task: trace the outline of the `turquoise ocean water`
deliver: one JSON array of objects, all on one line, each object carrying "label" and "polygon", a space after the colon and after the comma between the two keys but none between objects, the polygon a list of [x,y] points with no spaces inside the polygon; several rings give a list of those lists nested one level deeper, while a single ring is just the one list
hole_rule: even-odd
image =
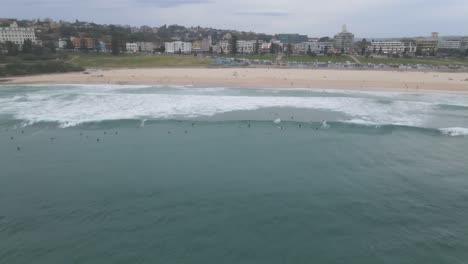
[{"label": "turquoise ocean water", "polygon": [[468,97],[456,94],[244,89],[144,86],[80,85],[0,86],[0,263],[323,263],[468,263]]}]

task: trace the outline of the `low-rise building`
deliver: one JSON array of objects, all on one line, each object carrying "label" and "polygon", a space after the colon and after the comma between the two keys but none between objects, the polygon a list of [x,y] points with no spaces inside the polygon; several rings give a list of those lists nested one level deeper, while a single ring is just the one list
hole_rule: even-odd
[{"label": "low-rise building", "polygon": [[94,47],[94,43],[93,39],[89,38],[79,38],[71,37],[70,39],[72,43],[76,50],[83,49],[93,49]]},{"label": "low-rise building", "polygon": [[372,41],[370,46],[369,48],[372,53],[389,54],[402,54],[404,53],[406,49],[405,44],[401,41]]},{"label": "low-rise building", "polygon": [[[256,52],[257,50],[259,53],[262,43],[263,45],[263,41],[261,40],[238,40],[237,43],[237,52],[243,54],[252,54]],[[258,48],[257,46],[258,44]]]},{"label": "low-rise building", "polygon": [[61,49],[62,50],[66,48],[67,44],[67,40],[65,39],[60,38],[58,42],[58,49]]},{"label": "low-rise building", "polygon": [[464,50],[468,49],[468,37],[463,37],[461,40],[462,49],[466,49]]},{"label": "low-rise building", "polygon": [[230,46],[230,41],[228,40],[220,40],[218,44],[218,48],[217,52],[223,54],[225,54],[230,53],[231,49]]},{"label": "low-rise building", "polygon": [[325,54],[333,51],[334,42],[327,41],[325,42],[319,42],[317,43],[318,47],[319,53]]},{"label": "low-rise building", "polygon": [[210,36],[206,37],[208,38],[203,38],[201,42],[201,51],[204,52],[209,52],[212,47],[212,37]]},{"label": "low-rise building", "polygon": [[437,48],[440,50],[457,50],[461,49],[462,45],[462,42],[459,40],[441,40],[443,41],[439,41],[438,44]]},{"label": "low-rise building", "polygon": [[153,53],[157,46],[155,43],[151,42],[136,42],[137,46],[138,52],[149,53]]},{"label": "low-rise building", "polygon": [[292,44],[293,52],[293,53],[300,54],[306,54],[309,50],[314,53],[319,53],[320,51],[319,46],[317,41],[307,41],[309,42],[304,42]]},{"label": "low-rise building", "polygon": [[174,54],[177,53],[190,54],[192,51],[192,43],[190,42],[174,41],[176,42],[166,42],[165,45],[165,52]]},{"label": "low-rise building", "polygon": [[137,53],[138,51],[138,44],[136,43],[126,43],[126,51],[129,53]]},{"label": "low-rise building", "polygon": [[33,28],[26,28],[18,27],[18,23],[14,22],[8,27],[0,27],[0,43],[11,42],[18,45],[22,46],[23,45],[25,40],[29,39],[30,40],[34,43],[36,43],[36,39],[35,32]]}]

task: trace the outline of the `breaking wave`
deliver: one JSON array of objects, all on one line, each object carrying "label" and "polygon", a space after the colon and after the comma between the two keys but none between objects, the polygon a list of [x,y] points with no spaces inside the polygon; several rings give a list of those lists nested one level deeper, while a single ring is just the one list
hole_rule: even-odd
[{"label": "breaking wave", "polygon": [[[118,120],[164,120],[209,117],[221,114],[239,111],[250,111],[268,108],[284,109],[285,108],[324,111],[339,115],[336,121],[340,121],[365,125],[391,125],[421,127],[431,127],[442,103],[445,110],[453,104],[456,109],[464,111],[463,104],[468,105],[468,99],[447,95],[416,96],[409,94],[394,93],[335,91],[321,91],[253,89],[199,88],[178,86],[118,85],[37,85],[33,86],[12,86],[0,88],[0,115],[6,115],[29,124],[41,122],[56,122],[62,127],[69,127],[85,123]],[[459,125],[447,124],[448,129],[441,129],[442,133],[449,135],[459,135],[467,132]],[[316,121],[322,118],[315,118],[307,121]]]}]

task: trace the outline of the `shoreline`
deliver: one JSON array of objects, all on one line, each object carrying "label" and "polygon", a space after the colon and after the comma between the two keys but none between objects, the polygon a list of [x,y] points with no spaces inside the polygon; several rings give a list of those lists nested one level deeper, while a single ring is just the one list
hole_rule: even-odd
[{"label": "shoreline", "polygon": [[123,69],[89,69],[84,72],[65,73],[12,77],[0,78],[0,86],[30,84],[100,84],[135,85],[177,85],[199,87],[234,87],[239,88],[322,89],[360,90],[381,91],[409,91],[460,92],[468,92],[468,73],[460,72],[428,72],[394,71],[319,69],[264,68],[127,68]]}]

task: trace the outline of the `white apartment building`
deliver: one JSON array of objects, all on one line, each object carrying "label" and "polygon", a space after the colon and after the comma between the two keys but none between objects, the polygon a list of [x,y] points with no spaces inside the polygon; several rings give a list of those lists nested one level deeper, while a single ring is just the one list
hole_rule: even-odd
[{"label": "white apartment building", "polygon": [[152,53],[157,47],[157,45],[155,43],[151,42],[137,42],[138,51],[141,52],[148,53]]},{"label": "white apartment building", "polygon": [[306,54],[308,51],[310,46],[311,52],[315,53],[319,53],[320,51],[319,46],[317,41],[312,41],[310,42],[306,42],[296,43],[292,44],[293,48],[293,52],[299,54]]},{"label": "white apartment building", "polygon": [[325,53],[325,51],[330,52],[334,51],[333,50],[334,42],[319,42],[317,43],[318,47],[319,53]]},{"label": "white apartment building", "polygon": [[137,53],[138,51],[138,44],[136,43],[126,43],[126,51],[129,53]]},{"label": "white apartment building", "polygon": [[262,46],[263,42],[262,40],[261,40],[238,40],[237,43],[237,52],[243,54],[250,54],[255,53],[255,49],[258,41],[258,48],[259,52]]},{"label": "white apartment building", "polygon": [[462,45],[461,41],[447,40],[449,41],[439,41],[438,44],[437,48],[440,49],[449,49],[456,50],[461,49]]},{"label": "white apartment building", "polygon": [[34,43],[36,43],[36,39],[35,32],[33,28],[22,28],[18,27],[17,23],[13,22],[9,27],[0,27],[0,43],[4,43],[10,41],[18,45],[23,45],[25,40],[29,39]]},{"label": "white apartment building", "polygon": [[405,52],[405,43],[404,43],[400,41],[372,41],[370,47],[369,46],[370,51],[374,53],[391,54],[400,54]]},{"label": "white apartment building", "polygon": [[67,44],[67,43],[66,39],[64,39],[60,38],[58,42],[58,48],[62,50],[66,48]]},{"label": "white apartment building", "polygon": [[219,50],[217,52],[221,53],[222,51],[225,55],[226,54],[230,52],[230,44],[228,40],[221,40],[220,42],[219,40],[218,46]]},{"label": "white apartment building", "polygon": [[176,41],[174,42],[166,42],[165,45],[165,52],[174,54],[180,52],[184,54],[190,54],[192,51],[192,43],[188,42]]}]

